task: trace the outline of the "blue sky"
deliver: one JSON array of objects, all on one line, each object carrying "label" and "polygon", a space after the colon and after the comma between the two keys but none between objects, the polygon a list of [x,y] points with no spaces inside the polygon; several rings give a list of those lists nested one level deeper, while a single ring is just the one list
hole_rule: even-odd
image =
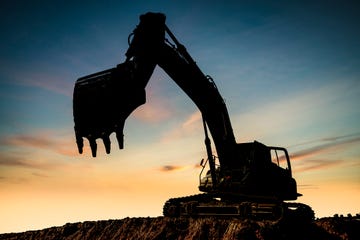
[{"label": "blue sky", "polygon": [[[85,4],[72,1],[12,1],[1,3],[0,14],[2,33],[0,43],[0,193],[2,197],[0,201],[0,232],[20,231],[64,224],[68,222],[137,216],[158,216],[167,198],[196,193],[199,168],[194,167],[205,154],[200,116],[195,106],[161,69],[157,68],[147,87],[147,104],[136,110],[125,124],[125,149],[120,151],[113,146],[112,155],[106,155],[100,146],[98,158],[92,159],[88,148],[83,155],[78,155],[73,132],[72,107],[72,94],[74,82],[82,76],[113,67],[124,60],[127,47],[127,37],[138,23],[139,15],[148,11],[161,12],[167,14],[167,25],[186,47],[204,73],[212,76],[227,104],[235,133],[238,142],[258,140],[266,144],[287,147],[292,157],[294,175],[304,196],[299,201],[311,205],[319,217],[339,213],[358,213],[360,197],[360,109],[360,55],[359,4],[354,1],[219,1],[184,1],[89,1]],[[146,205],[137,201],[145,192],[148,199]]]}]

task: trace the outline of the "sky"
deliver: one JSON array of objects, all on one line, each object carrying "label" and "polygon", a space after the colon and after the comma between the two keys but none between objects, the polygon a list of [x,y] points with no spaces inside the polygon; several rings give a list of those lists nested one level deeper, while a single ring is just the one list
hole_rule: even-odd
[{"label": "sky", "polygon": [[149,11],[166,13],[168,26],[190,53],[202,71],[213,78],[227,105],[237,142],[259,141],[268,145],[286,147],[290,154],[294,176],[298,184],[298,191],[304,195],[296,201],[310,205],[318,217],[360,212],[360,30],[360,5],[355,1],[190,1],[186,0],[102,1],[29,1],[13,0],[0,3],[0,212],[0,233],[33,230],[75,222],[133,217],[161,216],[164,202],[170,198],[198,194],[199,161],[206,156],[200,113],[192,102],[158,66],[147,86],[147,103],[134,111],[125,124],[125,149],[119,150],[112,134],[112,152],[108,156],[99,143],[97,158],[92,158],[87,142],[83,155],[78,154],[73,130],[72,97],[74,82],[80,77],[113,67],[125,60],[128,36],[139,22],[139,15]]}]

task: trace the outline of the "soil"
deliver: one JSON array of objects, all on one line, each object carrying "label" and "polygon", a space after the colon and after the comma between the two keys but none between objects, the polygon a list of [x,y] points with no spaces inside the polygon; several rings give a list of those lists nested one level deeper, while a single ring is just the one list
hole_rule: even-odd
[{"label": "soil", "polygon": [[21,233],[9,233],[0,235],[0,240],[28,240],[32,239],[61,240],[80,240],[107,239],[105,240],[120,239],[133,240],[141,239],[156,240],[154,239],[185,240],[196,239],[203,240],[217,239],[230,240],[280,240],[284,239],[299,240],[309,240],[313,239],[320,240],[354,240],[360,239],[360,219],[358,215],[355,217],[343,217],[321,218],[309,223],[290,221],[282,221],[278,222],[266,221],[258,221],[246,219],[224,219],[211,217],[207,218],[170,218],[166,217],[146,218],[127,218],[119,220],[92,221],[77,223],[69,223],[60,227],[53,227],[36,231],[29,231]]}]

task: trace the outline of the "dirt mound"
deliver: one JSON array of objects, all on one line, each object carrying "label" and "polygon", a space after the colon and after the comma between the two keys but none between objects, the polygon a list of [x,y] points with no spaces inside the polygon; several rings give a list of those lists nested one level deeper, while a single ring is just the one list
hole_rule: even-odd
[{"label": "dirt mound", "polygon": [[36,231],[30,231],[22,233],[10,233],[0,235],[0,240],[27,239],[34,239],[63,240],[70,239],[75,240],[110,239],[124,239],[129,240],[136,239],[172,239],[176,240],[197,239],[223,239],[230,240],[234,239],[245,240],[275,240],[288,239],[294,240],[306,239],[327,240],[360,239],[360,220],[355,218],[327,218],[319,219],[312,223],[259,221],[234,219],[202,218],[176,218],[158,217],[156,218],[127,218],[120,220],[113,220],[76,223],[69,223],[60,227],[54,227]]}]

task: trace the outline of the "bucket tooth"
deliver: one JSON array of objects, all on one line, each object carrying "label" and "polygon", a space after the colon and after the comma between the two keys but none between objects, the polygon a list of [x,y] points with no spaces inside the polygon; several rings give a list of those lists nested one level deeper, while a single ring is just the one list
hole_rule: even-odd
[{"label": "bucket tooth", "polygon": [[78,149],[78,151],[81,155],[83,152],[83,147],[84,145],[82,136],[77,133],[76,134],[76,141]]},{"label": "bucket tooth", "polygon": [[124,147],[124,136],[122,131],[116,131],[116,136],[118,143],[120,149],[123,149]]},{"label": "bucket tooth", "polygon": [[111,150],[111,142],[109,136],[110,135],[104,134],[102,137],[103,142],[105,147],[106,153],[109,154]]},{"label": "bucket tooth", "polygon": [[95,138],[90,137],[89,139],[88,137],[89,141],[92,154],[93,157],[96,157],[97,148],[97,144]]}]

